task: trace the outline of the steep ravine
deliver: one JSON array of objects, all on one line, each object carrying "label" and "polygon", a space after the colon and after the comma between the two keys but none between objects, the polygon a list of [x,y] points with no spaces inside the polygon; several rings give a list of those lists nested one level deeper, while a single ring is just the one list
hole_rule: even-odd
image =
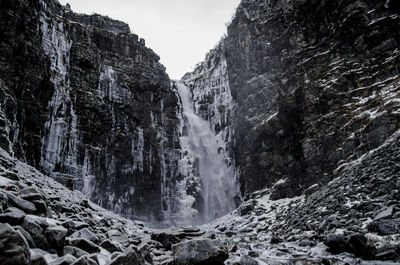
[{"label": "steep ravine", "polygon": [[171,81],[155,53],[124,23],[104,16],[78,14],[54,0],[8,0],[0,3],[0,264],[36,265],[209,264],[243,265],[270,264],[366,264],[390,265],[400,261],[400,83],[399,74],[400,52],[400,8],[396,1],[242,0],[222,40],[191,73],[187,73],[180,81]]}]

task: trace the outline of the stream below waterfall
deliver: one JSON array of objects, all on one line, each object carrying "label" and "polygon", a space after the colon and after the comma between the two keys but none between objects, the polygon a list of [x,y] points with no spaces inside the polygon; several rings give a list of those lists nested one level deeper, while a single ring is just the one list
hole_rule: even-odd
[{"label": "stream below waterfall", "polygon": [[183,110],[182,109],[189,144],[192,154],[195,159],[195,165],[201,181],[201,187],[200,194],[203,201],[198,220],[202,223],[209,222],[229,212],[235,208],[235,197],[238,191],[235,179],[230,169],[224,160],[223,155],[219,153],[220,143],[217,142],[216,136],[211,129],[208,121],[196,114],[193,105],[192,94],[189,87],[179,82],[175,82],[176,86],[181,99]]}]

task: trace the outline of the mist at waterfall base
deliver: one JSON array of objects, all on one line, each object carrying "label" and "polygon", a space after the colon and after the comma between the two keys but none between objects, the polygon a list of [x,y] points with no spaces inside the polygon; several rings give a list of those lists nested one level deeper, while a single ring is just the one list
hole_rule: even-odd
[{"label": "mist at waterfall base", "polygon": [[187,134],[183,137],[187,137],[191,153],[195,160],[194,165],[201,181],[201,188],[200,193],[203,203],[198,216],[194,217],[193,224],[201,224],[209,222],[233,210],[236,206],[235,201],[238,191],[234,176],[232,174],[222,155],[218,151],[220,147],[214,134],[208,122],[195,113],[190,88],[179,82],[175,82],[176,87],[180,97],[183,110],[182,112]]}]

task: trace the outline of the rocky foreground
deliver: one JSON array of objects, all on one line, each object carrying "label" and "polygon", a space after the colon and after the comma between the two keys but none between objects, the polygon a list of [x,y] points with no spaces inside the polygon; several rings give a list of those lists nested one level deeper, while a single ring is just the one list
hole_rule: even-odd
[{"label": "rocky foreground", "polygon": [[337,177],[326,186],[317,191],[318,187],[314,186],[307,190],[303,196],[288,199],[270,200],[270,191],[266,190],[254,193],[254,198],[244,203],[234,212],[208,225],[207,229],[216,229],[217,238],[225,238],[236,252],[231,254],[231,260],[240,260],[240,264],[258,264],[252,259],[270,264],[399,264],[400,258],[400,131],[391,137],[379,148],[372,151],[366,155],[336,171]]},{"label": "rocky foreground", "polygon": [[147,228],[144,223],[125,219],[111,213],[88,201],[82,193],[70,190],[29,166],[11,157],[1,148],[0,157],[0,264],[33,264],[38,265],[85,264],[96,265],[113,264],[285,264],[393,264],[400,261],[400,167],[400,133],[396,133],[382,146],[342,169],[337,178],[317,192],[310,188],[303,196],[275,201],[269,200],[269,189],[255,193],[252,198],[241,205],[238,209],[223,217],[199,228],[172,228],[163,230]]}]

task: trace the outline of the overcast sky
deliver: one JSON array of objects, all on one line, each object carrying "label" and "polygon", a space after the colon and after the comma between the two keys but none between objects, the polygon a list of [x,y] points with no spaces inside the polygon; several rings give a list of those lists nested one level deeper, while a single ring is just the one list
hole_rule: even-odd
[{"label": "overcast sky", "polygon": [[215,45],[226,31],[226,23],[229,22],[240,0],[110,0],[58,0],[63,4],[69,3],[73,11],[86,14],[99,13],[126,22],[130,25],[131,31],[146,40],[146,46],[150,47],[161,57],[161,61],[172,79],[180,79],[184,73],[191,71],[193,66],[204,59],[205,54]]}]

